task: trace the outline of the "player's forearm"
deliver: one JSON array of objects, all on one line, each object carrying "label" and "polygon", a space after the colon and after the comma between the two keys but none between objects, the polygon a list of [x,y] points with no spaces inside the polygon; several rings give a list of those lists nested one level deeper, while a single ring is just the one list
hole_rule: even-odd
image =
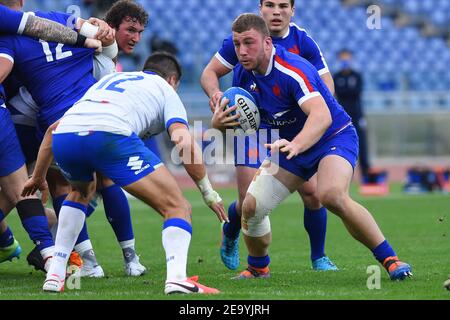
[{"label": "player's forearm", "polygon": [[302,130],[300,132],[294,139],[293,141],[296,145],[301,146],[299,149],[299,153],[305,152],[317,143],[322,137],[330,126],[332,122],[331,116],[329,112],[318,112],[312,111],[309,115]]},{"label": "player's forearm", "polygon": [[335,95],[335,87],[334,80],[330,72],[327,73],[323,74],[321,77],[324,82],[329,90],[334,97]]},{"label": "player's forearm", "polygon": [[185,169],[188,174],[197,185],[206,175],[206,169],[203,161],[200,147],[196,144],[193,137],[190,144],[184,148],[187,149],[181,151],[183,160],[183,152],[191,152],[187,159],[183,163]]},{"label": "player's forearm", "polygon": [[40,179],[45,179],[47,172],[53,161],[52,142],[52,132],[57,128],[58,122],[49,128],[46,133],[39,149],[35,167],[33,174],[33,177],[36,177]]},{"label": "player's forearm", "polygon": [[202,88],[208,97],[211,98],[216,92],[220,91],[220,88],[219,79],[217,75],[214,71],[210,70],[208,68],[203,71],[200,81]]},{"label": "player's forearm", "polygon": [[80,43],[82,38],[78,33],[63,25],[50,20],[30,15],[27,20],[23,34],[32,37],[41,39],[45,41],[49,41],[68,44],[71,45],[83,45],[84,43]]}]

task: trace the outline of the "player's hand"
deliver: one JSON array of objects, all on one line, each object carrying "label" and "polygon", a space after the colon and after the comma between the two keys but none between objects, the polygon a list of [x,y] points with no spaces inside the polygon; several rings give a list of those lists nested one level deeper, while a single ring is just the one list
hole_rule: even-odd
[{"label": "player's hand", "polygon": [[91,24],[99,27],[99,29],[96,35],[96,39],[101,41],[103,45],[104,46],[108,46],[115,42],[115,29],[110,27],[106,22],[100,19],[92,17],[87,21]]},{"label": "player's hand", "polygon": [[280,152],[287,154],[286,159],[290,160],[295,157],[301,153],[301,146],[298,145],[285,139],[280,139],[271,144],[265,144],[265,147],[271,150],[273,153]]},{"label": "player's hand", "polygon": [[95,49],[96,54],[98,54],[102,52],[102,42],[98,40],[94,39],[87,38],[85,44],[83,45],[87,48]]},{"label": "player's hand", "polygon": [[214,113],[216,108],[216,105],[218,105],[223,95],[223,92],[219,91],[215,93],[211,96],[211,97],[209,101],[210,108],[212,113]]},{"label": "player's hand", "polygon": [[231,115],[232,112],[236,111],[237,107],[235,106],[230,108],[226,108],[227,104],[229,103],[229,99],[223,99],[220,103],[220,99],[216,104],[216,105],[212,120],[212,127],[219,130],[223,131],[228,128],[232,128],[240,125],[240,123],[236,121],[240,116],[239,114]]},{"label": "player's hand", "polygon": [[216,191],[212,190],[212,191],[202,195],[205,202],[208,206],[217,216],[220,222],[229,222],[223,203],[223,202],[220,196]]},{"label": "player's hand", "polygon": [[49,191],[47,181],[43,178],[36,178],[32,176],[25,184],[22,193],[22,197],[25,197],[33,195],[39,190],[41,193],[41,200],[44,205],[47,201],[48,199]]}]

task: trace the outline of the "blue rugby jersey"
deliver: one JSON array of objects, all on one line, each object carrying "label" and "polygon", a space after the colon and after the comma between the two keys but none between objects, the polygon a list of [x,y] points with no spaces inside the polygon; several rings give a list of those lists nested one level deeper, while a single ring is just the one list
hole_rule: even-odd
[{"label": "blue rugby jersey", "polygon": [[7,7],[3,5],[0,5],[0,34],[21,34],[24,28],[28,17],[28,13],[25,13],[12,10]]},{"label": "blue rugby jersey", "polygon": [[[4,35],[0,37],[0,54],[15,63],[14,72],[31,94],[33,98],[40,107],[38,118],[42,126],[50,125],[57,120],[54,115],[61,115],[83,96],[84,94],[96,81],[92,74],[94,50],[38,40],[21,36]],[[72,17],[68,14],[55,12],[45,13],[36,11],[36,15],[66,25],[71,22]]]},{"label": "blue rugby jersey", "polygon": [[[305,30],[299,27],[294,23],[291,23],[286,35],[282,37],[272,37],[272,40],[275,45],[281,46],[290,52],[298,55],[309,61],[317,70],[321,76],[322,75],[329,72],[328,66],[318,45],[308,34]],[[224,40],[221,49],[216,53],[215,57],[225,66],[230,69],[233,69],[239,62],[235,50],[232,35]]]},{"label": "blue rugby jersey", "polygon": [[332,117],[332,124],[315,146],[320,146],[323,142],[340,132],[351,124],[351,119],[342,107],[332,95],[320,77],[316,69],[306,60],[294,54],[290,53],[281,46],[274,46],[271,61],[266,75],[261,75],[246,71],[239,63],[234,70],[233,86],[239,86],[250,92],[255,99],[261,115],[261,129],[279,129],[280,137],[290,141],[294,139],[303,128],[307,118],[306,114],[301,110],[300,105],[309,99],[320,95],[324,98]]}]

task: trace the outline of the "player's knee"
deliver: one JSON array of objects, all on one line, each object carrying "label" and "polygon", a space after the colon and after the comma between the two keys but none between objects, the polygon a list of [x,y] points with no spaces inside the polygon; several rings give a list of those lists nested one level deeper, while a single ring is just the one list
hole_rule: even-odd
[{"label": "player's knee", "polygon": [[323,206],[322,205],[316,192],[312,193],[300,193],[300,195],[304,204],[305,207],[311,210],[317,210],[321,208]]},{"label": "player's knee", "polygon": [[250,218],[255,216],[256,212],[256,200],[254,196],[249,193],[248,193],[243,202],[242,207],[242,216],[246,218],[246,219],[250,219]]},{"label": "player's knee", "polygon": [[326,188],[326,189],[319,191],[319,202],[329,210],[336,214],[340,214],[346,211],[345,207],[347,196],[344,192],[336,188]]}]

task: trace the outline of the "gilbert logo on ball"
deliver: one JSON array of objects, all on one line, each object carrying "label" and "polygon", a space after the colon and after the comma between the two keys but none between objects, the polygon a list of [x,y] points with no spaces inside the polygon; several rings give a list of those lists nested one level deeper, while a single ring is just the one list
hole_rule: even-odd
[{"label": "gilbert logo on ball", "polygon": [[240,114],[240,118],[238,119],[240,126],[234,129],[236,135],[249,135],[255,133],[259,129],[260,123],[260,113],[256,104],[256,101],[250,93],[244,89],[239,87],[232,87],[224,92],[223,97],[229,99],[229,102],[226,108],[236,106],[237,108],[233,115]]}]

